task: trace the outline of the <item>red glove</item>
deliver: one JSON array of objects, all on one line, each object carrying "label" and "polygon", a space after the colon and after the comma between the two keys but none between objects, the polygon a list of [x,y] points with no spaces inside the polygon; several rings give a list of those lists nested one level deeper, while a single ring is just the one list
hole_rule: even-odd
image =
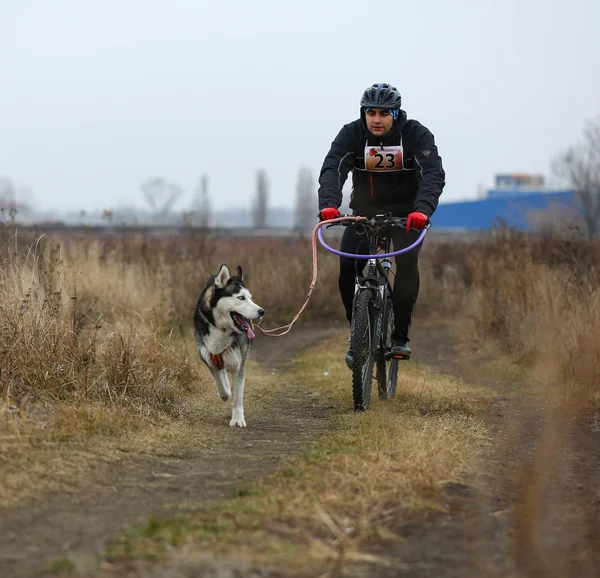
[{"label": "red glove", "polygon": [[327,220],[334,219],[340,217],[340,213],[339,213],[338,209],[331,207],[323,209],[320,212],[320,218],[323,222],[323,220]]},{"label": "red glove", "polygon": [[413,212],[408,215],[406,223],[406,230],[408,234],[412,228],[418,229],[422,229],[426,227],[428,220],[428,216],[420,212]]}]

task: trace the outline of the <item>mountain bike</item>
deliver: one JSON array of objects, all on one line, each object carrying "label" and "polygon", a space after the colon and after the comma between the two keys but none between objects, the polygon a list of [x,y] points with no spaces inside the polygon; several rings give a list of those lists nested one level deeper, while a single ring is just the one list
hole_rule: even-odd
[{"label": "mountain bike", "polygon": [[318,230],[319,241],[328,251],[341,256],[367,260],[366,274],[356,278],[350,341],[350,349],[353,357],[352,374],[352,386],[354,407],[357,412],[368,409],[370,401],[373,377],[377,380],[379,398],[383,400],[392,398],[396,392],[399,362],[409,358],[401,354],[394,355],[391,350],[392,333],[394,326],[394,317],[392,303],[392,285],[390,281],[392,270],[391,257],[410,251],[420,244],[431,225],[429,222],[425,229],[412,229],[420,233],[419,237],[411,246],[390,253],[391,239],[389,232],[392,227],[406,228],[406,219],[393,217],[389,215],[378,215],[372,218],[360,220],[344,220],[344,215],[334,223],[327,225],[327,228],[338,225],[361,227],[367,237],[369,250],[367,255],[349,254],[334,249],[324,242],[321,226]]}]

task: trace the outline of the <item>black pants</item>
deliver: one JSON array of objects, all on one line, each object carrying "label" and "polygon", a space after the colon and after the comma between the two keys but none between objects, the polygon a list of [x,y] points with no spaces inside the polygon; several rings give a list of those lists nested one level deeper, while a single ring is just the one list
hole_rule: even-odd
[{"label": "black pants", "polygon": [[[419,286],[418,256],[422,243],[410,251],[396,256],[396,276],[394,280],[392,297],[395,321],[393,339],[408,341],[408,335],[412,320],[412,312],[418,296]],[[339,288],[347,319],[351,321],[356,276],[362,274],[367,262],[366,259],[354,259],[340,256]],[[360,228],[350,226],[345,229],[341,242],[340,251],[348,253],[369,255],[368,240],[366,234],[359,234]],[[388,232],[391,237],[394,250],[405,248],[415,242],[418,237],[418,233],[412,230],[409,234],[403,229],[395,227]]]}]

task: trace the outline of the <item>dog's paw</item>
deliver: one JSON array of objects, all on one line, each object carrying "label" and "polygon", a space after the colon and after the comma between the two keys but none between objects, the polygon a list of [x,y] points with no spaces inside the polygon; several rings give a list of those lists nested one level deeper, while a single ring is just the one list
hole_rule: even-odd
[{"label": "dog's paw", "polygon": [[244,417],[243,411],[237,411],[234,409],[232,413],[232,418],[229,425],[232,427],[238,426],[239,427],[246,427],[246,423]]}]

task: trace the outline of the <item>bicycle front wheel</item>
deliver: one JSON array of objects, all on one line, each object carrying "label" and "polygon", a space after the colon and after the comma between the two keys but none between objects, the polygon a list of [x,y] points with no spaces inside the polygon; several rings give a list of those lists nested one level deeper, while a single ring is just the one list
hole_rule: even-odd
[{"label": "bicycle front wheel", "polygon": [[373,341],[372,305],[373,301],[373,293],[369,290],[363,290],[357,297],[353,314],[351,342],[350,348],[352,353],[353,362],[352,375],[353,395],[354,407],[356,411],[362,411],[368,408],[370,400],[373,376],[374,354],[372,345]]}]

